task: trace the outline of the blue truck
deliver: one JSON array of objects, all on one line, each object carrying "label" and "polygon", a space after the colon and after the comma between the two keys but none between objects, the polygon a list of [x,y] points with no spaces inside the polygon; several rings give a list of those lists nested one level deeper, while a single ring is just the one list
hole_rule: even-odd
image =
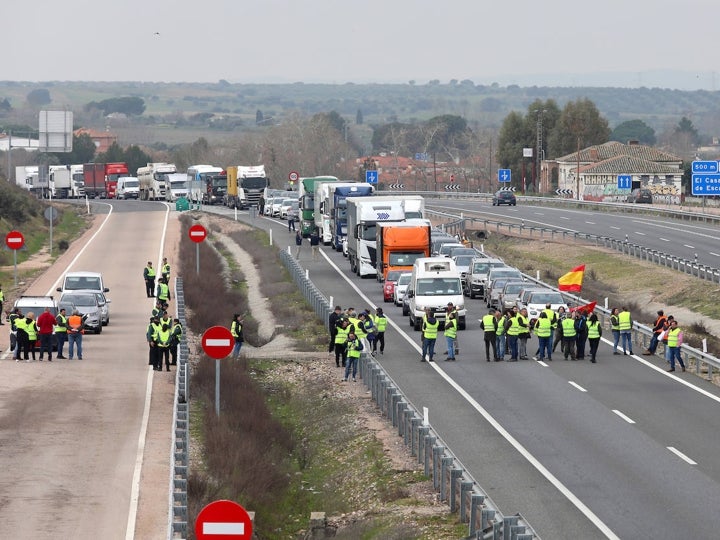
[{"label": "blue truck", "polygon": [[374,190],[372,185],[364,183],[340,183],[330,185],[328,195],[324,206],[328,208],[326,215],[329,216],[329,229],[330,237],[328,243],[332,245],[336,251],[341,251],[343,242],[347,235],[347,198],[354,197],[366,197],[372,195]]}]

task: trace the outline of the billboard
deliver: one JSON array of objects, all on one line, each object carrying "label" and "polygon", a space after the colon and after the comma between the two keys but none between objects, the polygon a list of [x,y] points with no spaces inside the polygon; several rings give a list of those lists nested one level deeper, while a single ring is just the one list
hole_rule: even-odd
[{"label": "billboard", "polygon": [[43,152],[72,152],[73,128],[73,113],[70,111],[40,111],[39,116],[39,150]]}]

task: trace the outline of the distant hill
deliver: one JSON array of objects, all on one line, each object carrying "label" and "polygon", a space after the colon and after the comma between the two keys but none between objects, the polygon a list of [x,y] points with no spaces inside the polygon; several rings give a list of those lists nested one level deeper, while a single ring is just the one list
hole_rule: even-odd
[{"label": "distant hill", "polygon": [[525,111],[534,100],[555,99],[561,108],[568,101],[584,98],[592,100],[612,127],[626,120],[641,119],[659,133],[675,125],[681,117],[687,116],[702,135],[711,136],[720,135],[720,92],[703,90],[688,91],[657,88],[627,88],[564,86],[477,85],[467,80],[443,84],[435,81],[425,84],[249,84],[235,84],[224,81],[215,83],[79,82],[56,81],[39,83],[0,81],[0,104],[6,99],[11,109],[0,108],[0,125],[24,119],[30,123],[39,107],[28,104],[27,95],[35,89],[48,89],[51,102],[41,107],[47,109],[69,108],[75,112],[76,124],[104,128],[107,121],[96,111],[84,111],[87,104],[117,97],[131,96],[143,98],[146,106],[144,115],[128,120],[133,123],[152,125],[171,123],[197,115],[213,129],[231,131],[254,128],[259,110],[266,122],[281,122],[284,115],[294,111],[310,114],[334,110],[354,124],[359,110],[365,124],[421,120],[442,114],[455,114],[465,117],[473,129],[497,129],[510,111]]}]

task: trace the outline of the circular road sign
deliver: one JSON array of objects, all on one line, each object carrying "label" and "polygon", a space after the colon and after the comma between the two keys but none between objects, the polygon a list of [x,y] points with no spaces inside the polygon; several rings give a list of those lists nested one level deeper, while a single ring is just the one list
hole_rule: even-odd
[{"label": "circular road sign", "polygon": [[197,540],[251,540],[253,524],[247,511],[237,503],[227,500],[217,500],[204,507],[198,515],[195,524],[195,533]]},{"label": "circular road sign", "polygon": [[234,339],[230,331],[226,328],[222,326],[214,326],[209,328],[203,333],[202,340],[202,347],[205,353],[212,358],[217,359],[222,359],[227,357],[232,351],[234,347]]},{"label": "circular road sign", "polygon": [[5,240],[6,245],[9,249],[16,250],[21,249],[24,245],[24,236],[18,231],[14,230],[7,233]]},{"label": "circular road sign", "polygon": [[54,207],[50,206],[45,209],[44,214],[45,219],[49,221],[55,221],[57,218],[59,213],[57,209]]},{"label": "circular road sign", "polygon": [[288,177],[291,182],[294,182],[298,180],[299,178],[299,173],[295,171],[293,171],[289,173]]},{"label": "circular road sign", "polygon": [[206,239],[207,235],[207,230],[203,226],[199,224],[194,224],[196,225],[191,226],[189,230],[189,237],[192,241],[196,243],[200,243]]}]

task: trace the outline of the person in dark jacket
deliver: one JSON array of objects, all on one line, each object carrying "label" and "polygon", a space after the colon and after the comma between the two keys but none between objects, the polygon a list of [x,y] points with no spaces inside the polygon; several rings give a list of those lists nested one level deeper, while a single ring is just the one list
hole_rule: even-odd
[{"label": "person in dark jacket", "polygon": [[328,328],[330,336],[328,350],[329,353],[333,353],[335,348],[335,337],[337,333],[337,328],[341,321],[343,315],[341,306],[337,305],[334,310],[329,316],[328,324]]},{"label": "person in dark jacket", "polygon": [[318,259],[319,245],[320,242],[318,229],[316,227],[311,234],[310,239],[310,243],[312,251],[312,257],[315,261]]}]

